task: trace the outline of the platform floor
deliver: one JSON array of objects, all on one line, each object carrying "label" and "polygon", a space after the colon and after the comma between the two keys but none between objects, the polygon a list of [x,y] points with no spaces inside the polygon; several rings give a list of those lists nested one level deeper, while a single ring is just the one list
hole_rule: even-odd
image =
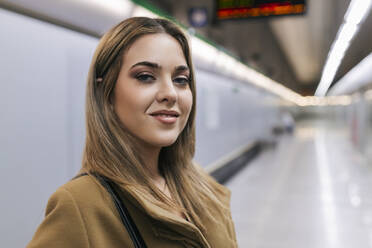
[{"label": "platform floor", "polygon": [[225,185],[232,190],[231,206],[233,219],[235,224],[239,248],[355,248],[372,247],[372,166],[352,146],[346,129],[333,123],[309,122],[298,124],[295,132],[292,136],[288,135],[280,138],[278,144],[275,148],[266,150],[262,153],[230,181]]}]

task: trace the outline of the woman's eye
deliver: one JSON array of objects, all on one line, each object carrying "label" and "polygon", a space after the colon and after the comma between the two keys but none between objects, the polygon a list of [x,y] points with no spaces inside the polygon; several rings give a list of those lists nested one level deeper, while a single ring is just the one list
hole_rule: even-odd
[{"label": "woman's eye", "polygon": [[155,80],[155,77],[149,74],[140,74],[136,76],[136,79],[142,82],[151,82]]},{"label": "woman's eye", "polygon": [[185,77],[178,77],[173,80],[173,81],[179,84],[184,85],[189,84],[190,80],[189,78]]}]

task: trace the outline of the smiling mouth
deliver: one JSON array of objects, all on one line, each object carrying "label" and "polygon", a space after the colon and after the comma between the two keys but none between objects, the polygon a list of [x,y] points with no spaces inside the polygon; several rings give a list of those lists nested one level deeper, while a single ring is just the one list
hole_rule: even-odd
[{"label": "smiling mouth", "polygon": [[178,111],[172,110],[165,109],[161,110],[155,111],[151,113],[150,112],[150,116],[154,117],[156,120],[163,124],[167,124],[167,125],[175,123],[180,115]]}]

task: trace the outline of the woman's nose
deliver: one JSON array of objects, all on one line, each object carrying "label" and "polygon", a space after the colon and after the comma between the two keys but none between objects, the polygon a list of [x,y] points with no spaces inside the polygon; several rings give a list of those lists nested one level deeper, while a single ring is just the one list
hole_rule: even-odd
[{"label": "woman's nose", "polygon": [[172,104],[176,102],[178,97],[177,92],[173,83],[171,79],[167,79],[169,80],[163,80],[159,85],[158,91],[156,96],[156,100],[159,102],[165,102],[172,103]]}]

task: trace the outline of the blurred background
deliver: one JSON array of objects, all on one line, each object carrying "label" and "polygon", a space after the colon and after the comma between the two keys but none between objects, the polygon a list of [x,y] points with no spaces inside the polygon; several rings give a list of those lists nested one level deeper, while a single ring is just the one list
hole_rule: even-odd
[{"label": "blurred background", "polygon": [[53,0],[0,0],[0,193],[1,197],[0,214],[1,247],[25,247],[43,218],[48,197],[59,187],[75,176],[80,167],[85,134],[84,113],[86,78],[91,58],[101,36],[112,26],[124,19],[133,16],[143,16],[167,18],[179,24],[189,36],[196,73],[197,91],[197,135],[195,160],[220,182],[232,190],[231,206],[239,247],[275,248],[306,247],[312,248],[345,247],[372,247],[372,107],[372,27],[371,0],[153,0]]}]

